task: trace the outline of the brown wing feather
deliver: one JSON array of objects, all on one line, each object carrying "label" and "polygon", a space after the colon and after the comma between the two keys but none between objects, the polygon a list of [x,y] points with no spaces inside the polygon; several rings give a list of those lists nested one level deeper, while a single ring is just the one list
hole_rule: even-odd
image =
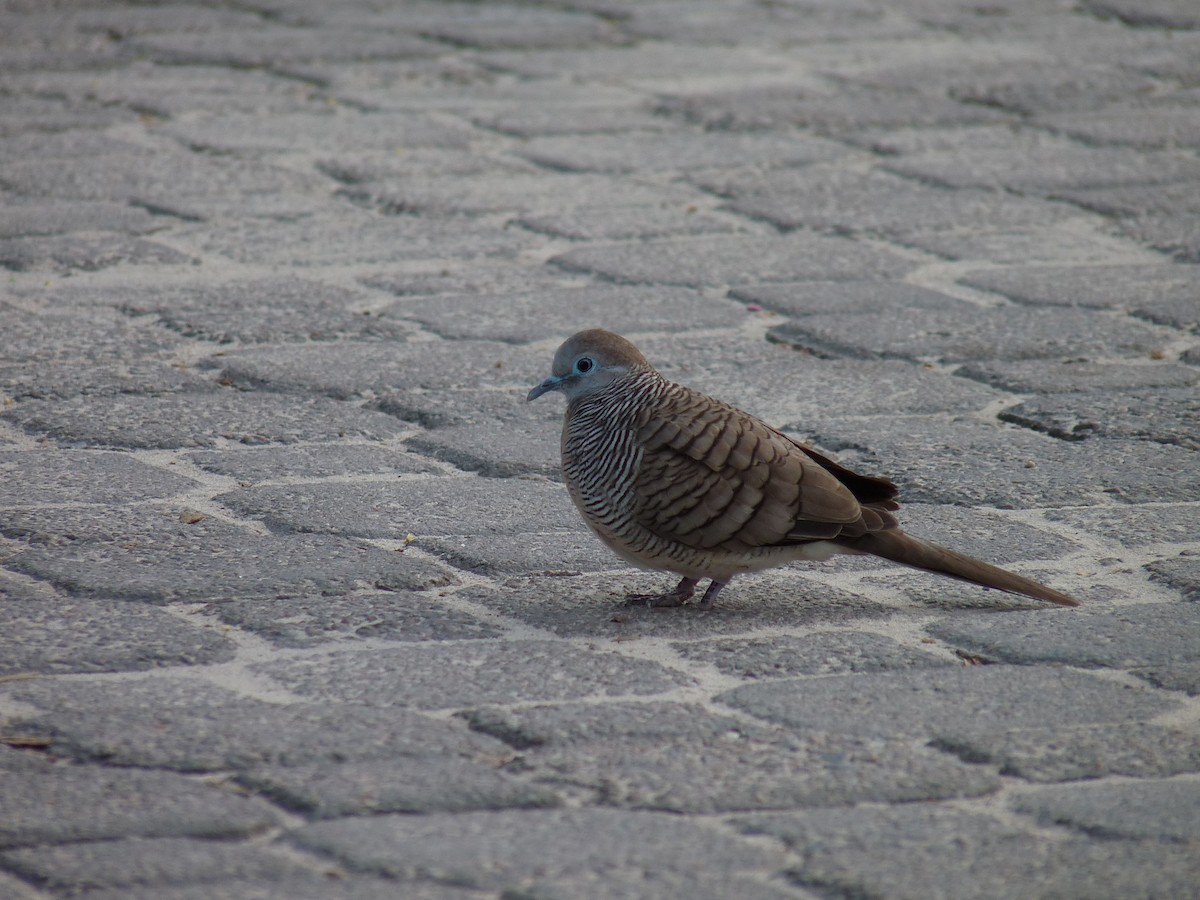
[{"label": "brown wing feather", "polygon": [[[863,509],[853,491],[838,478],[839,471],[860,478],[802,446],[754,417],[704,395],[678,386],[658,404],[644,412],[638,424],[643,456],[635,481],[635,520],[656,535],[695,548],[736,550],[859,535],[879,527],[889,527],[875,509]],[[870,484],[862,491],[873,507],[894,495],[894,487],[880,479],[862,479]]]}]

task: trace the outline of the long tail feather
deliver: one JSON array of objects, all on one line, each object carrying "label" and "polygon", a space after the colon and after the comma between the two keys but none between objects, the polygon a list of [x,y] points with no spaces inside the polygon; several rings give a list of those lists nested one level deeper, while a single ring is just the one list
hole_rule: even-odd
[{"label": "long tail feather", "polygon": [[856,551],[877,556],[912,567],[946,575],[977,584],[1066,606],[1078,606],[1080,601],[1036,582],[976,559],[914,537],[897,528],[869,533],[845,541],[844,546]]}]

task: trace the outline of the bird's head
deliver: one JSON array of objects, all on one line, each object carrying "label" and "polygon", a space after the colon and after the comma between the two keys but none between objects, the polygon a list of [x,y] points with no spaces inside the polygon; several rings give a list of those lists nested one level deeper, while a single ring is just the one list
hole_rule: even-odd
[{"label": "bird's head", "polygon": [[644,371],[651,368],[639,350],[629,341],[617,334],[601,329],[589,329],[573,335],[558,348],[553,361],[552,374],[531,390],[526,400],[531,401],[550,391],[561,391],[568,401],[602,388],[614,381],[636,371]]}]

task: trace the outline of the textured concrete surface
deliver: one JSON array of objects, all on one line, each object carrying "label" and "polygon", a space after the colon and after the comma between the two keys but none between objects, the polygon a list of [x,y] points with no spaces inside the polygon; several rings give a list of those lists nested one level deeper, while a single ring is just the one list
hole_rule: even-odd
[{"label": "textured concrete surface", "polygon": [[[1193,0],[507,0],[489,3],[385,0],[0,0],[0,898],[112,900],[449,900],[1193,897],[1200,875],[1200,15]],[[741,405],[862,470],[897,480],[909,530],[1044,580],[1085,602],[1064,610],[855,557],[736,579],[713,611],[626,609],[623,594],[667,587],[669,577],[625,568],[581,525],[558,476],[559,400],[524,403],[564,336],[593,325],[630,334],[666,374]]]}]

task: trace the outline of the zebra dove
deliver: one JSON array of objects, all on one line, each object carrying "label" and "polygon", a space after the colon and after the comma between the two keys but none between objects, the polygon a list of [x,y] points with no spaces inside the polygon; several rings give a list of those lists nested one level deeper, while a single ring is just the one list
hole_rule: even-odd
[{"label": "zebra dove", "polygon": [[589,526],[619,557],[636,566],[675,573],[682,579],[674,589],[662,595],[637,595],[628,600],[656,606],[677,606],[689,603],[701,578],[712,580],[697,607],[709,608],[732,577],[798,560],[823,560],[840,553],[867,554],[985,586],[1068,606],[1079,605],[1077,600],[1036,582],[904,533],[893,513],[899,509],[897,487],[886,479],[856,474],[740,409],[663,378],[628,339],[602,329],[577,332],[556,350],[551,375],[528,393],[528,401],[557,390],[567,398],[561,442],[562,469],[571,497]]}]

